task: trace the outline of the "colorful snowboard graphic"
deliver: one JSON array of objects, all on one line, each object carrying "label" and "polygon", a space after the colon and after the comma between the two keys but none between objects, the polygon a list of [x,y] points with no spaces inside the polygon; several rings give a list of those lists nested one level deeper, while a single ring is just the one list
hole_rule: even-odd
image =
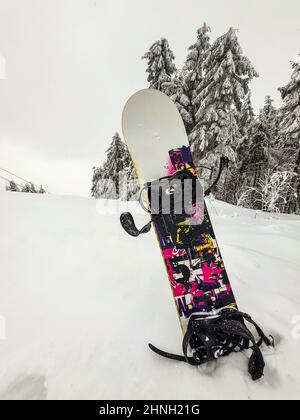
[{"label": "colorful snowboard graphic", "polygon": [[[186,212],[177,214],[164,214],[158,218],[154,218],[154,223],[162,252],[167,269],[183,332],[185,332],[190,316],[195,313],[211,312],[224,307],[236,307],[235,301],[229,281],[204,200],[200,200],[189,207]],[[169,151],[168,175],[172,175],[180,171],[189,171],[194,177],[196,173],[189,147],[183,147]]]}]

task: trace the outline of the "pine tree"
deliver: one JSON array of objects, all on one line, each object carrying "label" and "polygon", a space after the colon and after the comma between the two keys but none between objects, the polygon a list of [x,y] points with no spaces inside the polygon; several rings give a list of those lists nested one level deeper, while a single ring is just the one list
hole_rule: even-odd
[{"label": "pine tree", "polygon": [[189,86],[186,81],[185,71],[176,72],[174,78],[169,82],[163,83],[162,88],[163,92],[169,96],[172,99],[180,113],[186,128],[187,133],[190,133],[194,125],[193,116],[193,112],[191,103]]},{"label": "pine tree", "polygon": [[262,184],[261,180],[270,177],[272,173],[277,170],[277,161],[279,155],[275,147],[278,130],[278,120],[276,108],[273,106],[271,97],[267,96],[265,100],[265,106],[261,109],[257,118],[253,119],[250,123],[238,148],[238,165],[239,171],[237,195],[241,195],[241,192],[248,188],[252,189],[251,195],[246,198],[252,202],[252,208],[260,208],[259,197],[263,197],[259,189]]},{"label": "pine tree", "polygon": [[115,199],[132,200],[136,199],[139,190],[139,186],[135,174],[134,170],[127,147],[120,137],[118,133],[116,133],[107,151],[107,155],[106,160],[102,166],[93,168],[93,175],[91,192],[94,198]]},{"label": "pine tree", "polygon": [[132,201],[138,201],[140,196],[140,190],[141,192],[140,184],[138,180],[135,168],[131,158],[130,154],[126,144],[125,147],[125,156],[126,174],[126,178],[127,182],[126,189],[123,190],[127,192],[125,197],[123,192],[123,198],[121,197],[123,200]]},{"label": "pine tree", "polygon": [[251,91],[249,91],[244,100],[242,106],[240,114],[240,117],[238,122],[240,135],[240,141],[241,145],[244,141],[247,141],[248,136],[248,132],[250,128],[254,121],[255,116],[252,104],[251,97]]},{"label": "pine tree", "polygon": [[26,193],[30,193],[31,191],[31,185],[28,183],[23,186],[21,191]]},{"label": "pine tree", "polygon": [[238,148],[238,160],[241,165],[243,174],[247,170],[247,166],[252,165],[259,165],[260,167],[259,172],[261,172],[261,166],[264,165],[266,170],[267,161],[269,164],[270,170],[274,159],[272,149],[276,141],[278,128],[278,124],[277,109],[272,105],[273,101],[270,96],[267,96],[265,100],[265,105],[260,111],[258,118],[254,118],[252,106],[247,103],[244,104],[244,110],[241,115],[240,124],[241,126],[240,131],[243,135]]},{"label": "pine tree", "polygon": [[[289,193],[288,202],[286,206],[286,210],[288,213],[300,211],[300,54],[292,60],[292,73],[291,80],[285,87],[279,88],[283,101],[283,106],[281,110],[281,118],[279,130],[279,137],[285,159],[284,169],[290,170],[295,173]],[[293,194],[292,190],[296,189],[297,193]]]},{"label": "pine tree", "polygon": [[200,84],[203,80],[205,72],[204,69],[204,63],[207,59],[209,54],[210,46],[210,38],[209,34],[211,30],[208,26],[204,23],[202,27],[197,30],[197,39],[195,43],[188,48],[188,53],[187,58],[185,64],[183,68],[183,73],[184,81],[186,88],[186,95],[189,100],[189,106],[188,111],[192,122],[189,128],[188,135],[194,127],[196,123],[196,119],[195,115],[197,111],[197,107],[195,107],[195,99],[198,94],[198,89]]},{"label": "pine tree", "polygon": [[224,155],[233,161],[237,160],[235,151],[239,138],[239,132],[238,121],[243,108],[243,105],[249,93],[249,82],[258,75],[247,57],[243,55],[242,50],[239,44],[236,32],[232,27],[226,34],[216,40],[212,46],[209,54],[204,64],[205,77],[199,85],[197,90],[199,94],[195,97],[193,105],[198,108],[196,115],[196,125],[191,136],[192,149],[197,160],[205,157],[212,167],[214,166],[217,155]]},{"label": "pine tree", "polygon": [[204,72],[203,69],[203,63],[207,56],[210,46],[209,35],[210,29],[205,23],[197,32],[197,39],[196,43],[189,47],[186,62],[182,70],[176,72],[171,81],[163,83],[161,90],[169,96],[170,96],[176,105],[182,117],[188,135],[191,133],[195,125],[195,114],[197,110],[193,105],[193,101],[197,94],[197,89],[200,83],[203,79]]},{"label": "pine tree", "polygon": [[102,166],[98,167],[93,167],[93,173],[92,182],[91,193],[92,197],[96,199],[100,198],[99,192],[100,184],[102,177],[103,170]]},{"label": "pine tree", "polygon": [[170,50],[168,41],[163,37],[152,45],[149,50],[142,58],[147,60],[148,66],[146,71],[148,74],[148,81],[151,85],[148,87],[155,89],[163,91],[163,84],[171,82],[173,73],[174,75],[176,68],[174,62],[175,57],[172,51]]},{"label": "pine tree", "polygon": [[268,152],[270,143],[269,134],[264,123],[260,120],[259,116],[252,125],[249,131],[249,143],[245,153],[241,168],[241,172],[247,177],[247,184],[252,187],[256,187],[259,179],[263,176],[263,172],[268,169],[268,160],[269,156]]},{"label": "pine tree", "polygon": [[285,136],[286,142],[291,142],[292,145],[296,139],[296,144],[300,143],[299,142],[300,134],[300,54],[291,61],[293,71],[292,73],[291,80],[288,85],[278,89],[281,93],[284,104],[282,108],[281,135]]},{"label": "pine tree", "polygon": [[124,177],[122,178],[120,192],[120,196],[121,200],[128,201],[138,201],[140,196],[140,186],[136,176],[136,172],[130,160],[130,165],[126,167],[126,168],[124,172]]},{"label": "pine tree", "polygon": [[32,193],[38,193],[42,194],[46,193],[46,192],[41,184],[40,188],[37,190],[33,183],[27,183],[24,185],[19,185],[14,182],[15,181],[10,181],[8,186],[6,188],[7,191],[19,192]]},{"label": "pine tree", "polygon": [[238,134],[239,140],[236,149],[236,163],[230,167],[230,172],[228,175],[229,181],[226,190],[226,201],[236,205],[238,199],[241,195],[244,183],[247,178],[245,171],[247,167],[253,134],[256,121],[251,99],[251,91],[249,90],[243,101],[241,111],[238,115],[237,123],[238,125]]},{"label": "pine tree", "polygon": [[278,134],[279,122],[277,109],[273,106],[273,102],[274,102],[270,96],[266,96],[265,101],[264,107],[262,108],[260,112],[259,117],[265,128],[266,133],[269,140],[270,146],[271,147],[277,144],[276,143],[276,142]]},{"label": "pine tree", "polygon": [[210,38],[209,34],[211,30],[205,22],[202,27],[197,30],[197,42],[188,48],[188,54],[184,68],[186,70],[189,72],[188,76],[188,80],[190,84],[190,87],[193,92],[196,91],[199,84],[203,80],[204,74],[204,70],[203,66],[204,62],[207,58],[210,47]]},{"label": "pine tree", "polygon": [[270,96],[266,96],[265,101],[264,107],[260,110],[259,119],[263,127],[264,132],[268,143],[268,154],[269,168],[271,172],[277,170],[280,163],[282,159],[282,154],[280,150],[280,146],[278,142],[279,124],[279,114],[278,110],[274,107],[273,102],[274,102]]},{"label": "pine tree", "polygon": [[111,198],[115,199],[119,198],[120,192],[120,185],[119,176],[124,170],[126,166],[125,159],[126,157],[125,146],[118,133],[116,133],[107,151],[107,158],[102,171],[102,180],[108,185],[103,186],[104,190],[101,194],[101,198]]},{"label": "pine tree", "polygon": [[37,191],[34,185],[34,184],[31,183],[30,186],[30,193],[37,193]]},{"label": "pine tree", "polygon": [[18,186],[17,185],[14,181],[10,181],[8,186],[6,188],[7,191],[18,192],[20,191]]},{"label": "pine tree", "polygon": [[115,181],[111,179],[110,180],[109,171],[109,166],[106,161],[103,165],[100,170],[100,176],[97,182],[95,189],[95,198],[110,199],[117,199],[119,198],[116,187],[117,178],[117,174]]},{"label": "pine tree", "polygon": [[140,185],[136,173],[128,148],[126,144],[124,144],[125,148],[124,161],[124,167],[121,181],[120,190],[120,198],[125,201],[138,201],[140,194]]}]

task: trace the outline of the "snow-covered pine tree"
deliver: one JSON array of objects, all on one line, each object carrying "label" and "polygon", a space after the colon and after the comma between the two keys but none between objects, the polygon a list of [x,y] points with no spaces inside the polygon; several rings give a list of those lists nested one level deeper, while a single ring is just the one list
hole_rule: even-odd
[{"label": "snow-covered pine tree", "polygon": [[[118,199],[120,194],[119,178],[119,174],[124,170],[125,166],[125,146],[118,133],[116,133],[113,137],[110,145],[106,152],[107,156],[106,160],[99,172],[100,176],[97,181],[97,185],[95,194],[98,195],[98,198],[114,199]],[[98,173],[94,170],[94,176]]]},{"label": "snow-covered pine tree", "polygon": [[276,144],[276,140],[278,135],[278,124],[279,126],[278,114],[277,109],[274,107],[273,102],[274,102],[272,98],[268,95],[265,99],[265,103],[263,108],[261,109],[259,117],[263,124],[264,124],[267,135],[269,139],[270,145],[271,146]]},{"label": "snow-covered pine tree", "polygon": [[31,183],[30,186],[30,193],[37,193],[37,191],[34,185],[34,184]]},{"label": "snow-covered pine tree", "polygon": [[9,184],[6,188],[7,191],[17,192],[21,191],[20,190],[17,184],[12,180],[9,183]]},{"label": "snow-covered pine tree", "polygon": [[37,188],[31,183],[27,183],[24,185],[19,185],[14,182],[15,181],[10,181],[8,186],[6,188],[7,191],[20,192],[32,193],[36,193],[45,194],[46,192],[43,187],[42,184],[39,189],[35,189]]},{"label": "snow-covered pine tree", "polygon": [[163,83],[162,87],[162,91],[170,97],[173,101],[177,107],[180,113],[186,128],[187,133],[190,133],[194,125],[193,114],[190,96],[190,90],[188,85],[186,82],[186,78],[185,71],[177,71],[171,81]]},{"label": "snow-covered pine tree", "polygon": [[138,201],[140,196],[140,186],[137,179],[134,168],[130,160],[130,165],[125,168],[124,172],[124,176],[122,176],[121,181],[120,196],[121,200],[128,201]]},{"label": "snow-covered pine tree", "polygon": [[[265,105],[260,111],[258,118],[254,118],[253,108],[251,107],[249,112],[246,108],[246,115],[240,119],[241,131],[244,135],[240,143],[238,150],[240,153],[239,159],[243,164],[243,172],[249,164],[261,163],[261,158],[263,155],[263,162],[266,162],[266,158],[270,160],[270,164],[274,163],[271,157],[271,150],[276,142],[278,131],[278,124],[277,109],[272,105],[273,101],[269,95],[265,99]],[[245,104],[247,108],[249,106]]]},{"label": "snow-covered pine tree", "polygon": [[183,69],[182,75],[186,89],[186,96],[189,100],[187,109],[192,122],[188,128],[188,133],[189,135],[196,123],[196,119],[195,115],[198,109],[195,105],[195,99],[198,94],[198,88],[204,77],[205,72],[204,69],[204,63],[208,57],[210,46],[210,29],[205,22],[202,27],[197,30],[197,39],[195,43],[188,48],[188,54]]},{"label": "snow-covered pine tree", "polygon": [[27,193],[31,193],[31,185],[28,183],[23,186],[21,191]]},{"label": "snow-covered pine tree", "polygon": [[252,104],[251,97],[251,91],[249,91],[244,100],[242,106],[240,114],[240,117],[238,122],[240,135],[240,144],[242,145],[248,138],[248,132],[250,128],[254,121],[255,116]]},{"label": "snow-covered pine tree", "polygon": [[233,199],[233,203],[236,204],[236,197],[240,196],[240,191],[243,186],[243,182],[245,178],[244,170],[247,165],[247,161],[253,135],[253,127],[256,123],[254,111],[252,106],[251,95],[251,91],[249,91],[244,100],[242,106],[238,121],[239,131],[240,138],[236,150],[237,156],[237,160],[235,174],[237,182],[236,187],[234,192],[235,198]]},{"label": "snow-covered pine tree", "polygon": [[219,38],[214,42],[204,63],[203,67],[205,74],[204,78],[200,83],[197,90],[199,94],[194,98],[193,105],[197,107],[196,120],[196,125],[190,137],[193,151],[196,160],[204,160],[206,164],[211,167],[216,166],[216,161],[220,155],[225,155],[232,161],[236,161],[236,148],[240,137],[238,123],[243,106],[249,92],[249,82],[258,75],[248,58],[244,56],[237,37],[236,30],[230,28],[228,32]]},{"label": "snow-covered pine tree", "polygon": [[210,34],[211,30],[205,22],[202,27],[197,30],[197,38],[196,42],[188,48],[188,53],[186,61],[184,66],[184,70],[188,71],[187,78],[191,92],[195,92],[200,82],[202,82],[204,75],[204,67],[203,65],[208,56],[210,47]]},{"label": "snow-covered pine tree", "polygon": [[[294,172],[295,174],[292,182],[291,189],[288,193],[288,201],[286,207],[286,212],[291,213],[300,212],[300,54],[292,60],[292,73],[291,80],[285,87],[279,88],[283,101],[283,105],[281,111],[281,118],[279,130],[279,139],[284,153],[285,159],[284,169],[286,169]],[[296,190],[296,195],[292,192]]]},{"label": "snow-covered pine tree", "polygon": [[279,125],[279,113],[277,109],[273,106],[273,100],[270,96],[266,96],[264,106],[260,111],[259,115],[259,119],[262,125],[266,138],[268,142],[268,166],[271,172],[275,172],[280,165],[282,158],[282,153],[281,153],[278,141]]},{"label": "snow-covered pine tree", "polygon": [[103,169],[101,165],[100,167],[93,167],[93,173],[92,182],[91,193],[92,197],[96,199],[100,198],[99,194],[100,184],[100,183],[102,176]]},{"label": "snow-covered pine tree", "polygon": [[123,178],[123,182],[121,179],[121,184],[122,189],[120,192],[120,199],[127,201],[138,201],[140,194],[140,185],[136,175],[136,171],[132,162],[128,148],[126,144],[124,144],[125,148],[124,165]]},{"label": "snow-covered pine tree", "polygon": [[252,187],[256,187],[259,179],[263,176],[263,172],[268,170],[268,159],[269,155],[268,153],[270,141],[266,127],[259,117],[253,122],[248,133],[249,137],[249,141],[246,148],[245,146],[243,158],[240,162],[241,163],[240,168],[242,173],[247,184]]},{"label": "snow-covered pine tree", "polygon": [[195,125],[195,114],[197,110],[193,105],[194,98],[197,96],[197,89],[200,83],[203,79],[204,72],[203,67],[203,63],[206,59],[210,46],[210,40],[209,35],[210,29],[205,23],[197,32],[197,39],[196,43],[189,47],[186,61],[182,70],[176,72],[171,81],[163,83],[161,90],[169,96],[170,96],[176,105],[183,119],[188,136],[191,133]]},{"label": "snow-covered pine tree", "polygon": [[174,62],[175,57],[169,46],[168,42],[165,38],[161,38],[152,45],[149,50],[142,58],[147,60],[148,64],[146,72],[148,73],[148,81],[151,85],[148,87],[155,89],[163,91],[163,84],[171,82],[173,73],[174,75],[176,68]]},{"label": "snow-covered pine tree", "polygon": [[[139,187],[132,165],[127,147],[120,137],[118,133],[116,133],[113,138],[109,148],[108,147],[106,160],[102,166],[93,168],[93,175],[91,192],[93,198],[116,199],[121,198],[125,200],[132,200],[136,199],[137,193],[139,191]],[[129,186],[125,189],[128,182]]]},{"label": "snow-covered pine tree", "polygon": [[275,147],[278,131],[278,124],[277,109],[272,105],[273,101],[269,95],[265,99],[265,103],[257,118],[253,119],[248,126],[240,143],[238,149],[238,159],[239,177],[237,195],[240,196],[246,188],[251,188],[251,195],[247,197],[248,201],[252,198],[252,208],[260,208],[259,199],[264,196],[259,191],[259,186],[264,184],[260,180],[270,177],[272,173],[276,171],[277,161],[279,154]]},{"label": "snow-covered pine tree", "polygon": [[107,161],[105,161],[101,168],[99,168],[101,172],[94,190],[94,197],[98,199],[98,198],[107,199],[118,199],[119,197],[116,190],[116,183],[118,178],[116,177],[115,181],[109,178],[109,165],[107,165]]}]

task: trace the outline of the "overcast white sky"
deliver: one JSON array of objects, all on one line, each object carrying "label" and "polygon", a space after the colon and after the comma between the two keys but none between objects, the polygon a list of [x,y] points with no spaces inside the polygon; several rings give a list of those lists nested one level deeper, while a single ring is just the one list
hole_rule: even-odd
[{"label": "overcast white sky", "polygon": [[[161,37],[166,37],[176,56],[176,65],[182,67],[187,49],[196,39],[196,30],[205,20],[211,28],[213,40],[227,31],[230,26],[239,29],[239,38],[244,52],[251,60],[260,75],[259,79],[252,83],[253,100],[256,111],[262,106],[265,95],[270,94],[280,105],[280,98],[277,88],[287,83],[291,73],[289,60],[300,52],[300,0],[294,0],[150,0],[0,0],[0,56],[5,57],[6,67],[6,79],[0,79],[0,165],[38,184],[42,183],[50,192],[62,194],[89,195],[92,166],[97,165],[103,160],[106,149],[115,131],[120,131],[121,110],[129,96],[137,90],[147,86],[144,62],[140,58],[153,42]],[[0,73],[3,68],[3,57],[0,61]]]}]

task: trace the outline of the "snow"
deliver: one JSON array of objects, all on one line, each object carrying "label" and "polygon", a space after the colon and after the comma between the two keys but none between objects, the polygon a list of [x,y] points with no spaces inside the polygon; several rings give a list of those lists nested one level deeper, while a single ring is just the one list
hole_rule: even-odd
[{"label": "snow", "polygon": [[[0,197],[0,328],[0,399],[245,399],[298,399],[300,394],[300,328],[299,247],[300,217],[259,213],[212,200],[207,201],[229,274],[241,309],[249,312],[263,327],[266,332],[274,335],[277,345],[275,350],[263,349],[267,365],[264,378],[254,384],[247,373],[247,359],[245,354],[238,354],[219,360],[217,364],[198,369],[180,363],[162,359],[148,350],[148,341],[164,349],[179,353],[181,349],[181,334],[165,271],[154,233],[135,239],[128,236],[122,230],[119,223],[120,202],[60,196],[1,192]],[[147,221],[147,215],[139,213],[136,209],[138,225]],[[110,208],[110,214],[103,215]]]}]

